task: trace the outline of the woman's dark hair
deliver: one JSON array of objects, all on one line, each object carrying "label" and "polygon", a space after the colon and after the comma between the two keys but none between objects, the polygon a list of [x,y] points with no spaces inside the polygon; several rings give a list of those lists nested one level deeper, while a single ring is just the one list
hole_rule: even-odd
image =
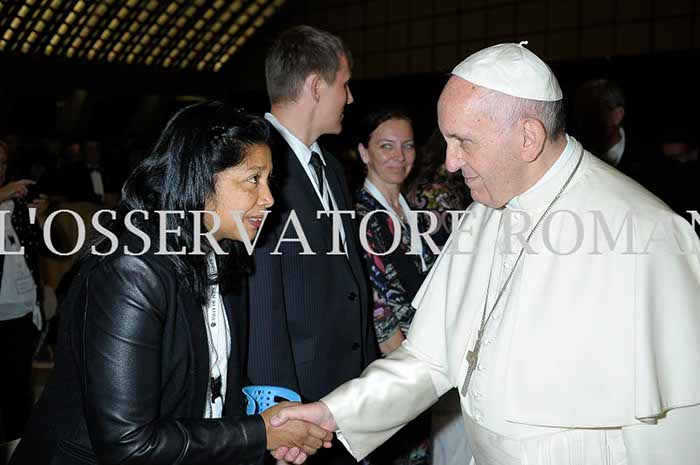
[{"label": "woman's dark hair", "polygon": [[415,166],[414,170],[423,174],[434,172],[445,162],[447,144],[439,128],[436,128],[423,146],[421,152],[420,163]]},{"label": "woman's dark hair", "polygon": [[[172,261],[175,269],[187,282],[199,302],[204,303],[210,283],[205,255],[192,254],[194,242],[194,218],[190,211],[205,210],[205,201],[215,194],[215,174],[242,163],[252,145],[270,145],[270,131],[264,119],[227,106],[217,101],[189,106],[177,112],[170,120],[149,156],[139,164],[124,184],[116,218],[107,228],[118,236],[125,231],[125,216],[132,210],[144,210],[149,212],[148,220],[138,213],[132,216],[133,224],[153,238],[158,236],[159,218],[153,211],[185,211],[184,218],[171,214],[167,215],[167,230],[180,229],[180,235],[168,234],[167,246],[169,251],[185,249],[188,253],[181,255],[167,255]],[[225,240],[220,245],[229,255],[219,256],[219,273],[217,280],[223,288],[238,285],[241,274],[251,271],[251,262],[241,242]],[[105,252],[108,248],[104,237],[95,244],[98,250]],[[207,240],[201,240],[201,249],[205,254],[213,250]]]},{"label": "woman's dark hair", "polygon": [[387,121],[396,119],[408,121],[412,126],[413,122],[406,112],[398,108],[382,108],[368,113],[360,122],[356,136],[357,141],[368,147],[371,136],[378,126]]},{"label": "woman's dark hair", "polygon": [[[425,143],[420,149],[420,156],[416,156],[416,162],[412,171],[409,176],[404,182],[404,191],[408,193],[414,191],[422,189],[422,184],[428,180],[436,176],[445,161],[447,144],[439,128],[436,128]],[[457,177],[451,174],[447,174],[444,178],[444,181],[450,183],[457,192],[463,191],[463,182]]]}]

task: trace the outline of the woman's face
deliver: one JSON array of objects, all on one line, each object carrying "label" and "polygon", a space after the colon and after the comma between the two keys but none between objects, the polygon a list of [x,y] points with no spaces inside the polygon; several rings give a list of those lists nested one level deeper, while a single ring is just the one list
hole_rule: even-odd
[{"label": "woman's face", "polygon": [[411,171],[415,158],[415,150],[412,127],[409,121],[402,119],[391,119],[380,124],[372,133],[367,147],[359,143],[359,149],[363,162],[367,165],[370,178],[378,179],[387,184],[401,185]]},{"label": "woman's face", "polygon": [[[272,164],[270,148],[266,145],[255,145],[247,149],[247,154],[240,164],[222,171],[215,175],[215,193],[205,204],[205,210],[216,212],[220,219],[220,227],[212,234],[216,240],[229,239],[241,241],[245,238],[241,234],[247,234],[248,239],[252,241],[263,222],[265,211],[272,206],[274,201],[268,183],[269,178],[272,168]],[[211,232],[213,223],[210,215],[205,215],[204,223]],[[245,232],[240,230],[234,219],[234,215],[239,215]]]},{"label": "woman's face", "polygon": [[0,147],[0,186],[4,185],[6,180],[7,167],[8,163],[8,156],[4,148]]}]

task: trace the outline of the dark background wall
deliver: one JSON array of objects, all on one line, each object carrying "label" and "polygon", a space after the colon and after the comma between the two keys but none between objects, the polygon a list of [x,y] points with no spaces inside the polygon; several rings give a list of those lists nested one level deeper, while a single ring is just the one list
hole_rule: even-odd
[{"label": "dark background wall", "polygon": [[[678,123],[698,129],[695,107],[700,103],[696,64],[700,56],[699,0],[290,0],[255,34],[219,73],[167,71],[141,67],[60,61],[0,55],[0,132],[60,136],[79,134],[110,138],[152,138],[175,109],[201,99],[222,98],[260,113],[267,109],[263,70],[264,51],[276,34],[290,25],[306,23],[338,33],[350,46],[355,60],[352,87],[357,101],[347,111],[346,126],[350,127],[369,106],[385,103],[406,105],[416,117],[419,140],[435,127],[435,102],[451,68],[470,53],[487,45],[507,41],[529,40],[529,48],[551,63],[569,99],[580,81],[593,77],[612,77],[622,82],[628,96],[627,127],[651,140],[658,126]],[[345,146],[352,143],[347,134],[330,142]]]}]

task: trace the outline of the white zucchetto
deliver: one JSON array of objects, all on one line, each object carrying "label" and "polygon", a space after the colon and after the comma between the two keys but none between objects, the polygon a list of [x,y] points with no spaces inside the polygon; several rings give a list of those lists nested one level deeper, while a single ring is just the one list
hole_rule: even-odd
[{"label": "white zucchetto", "polygon": [[523,46],[528,42],[522,42],[518,44],[511,43],[495,45],[484,49],[471,55],[454,68],[452,74],[479,86],[519,98],[542,101],[557,101],[563,98],[562,92],[558,82],[549,66],[533,53]]}]

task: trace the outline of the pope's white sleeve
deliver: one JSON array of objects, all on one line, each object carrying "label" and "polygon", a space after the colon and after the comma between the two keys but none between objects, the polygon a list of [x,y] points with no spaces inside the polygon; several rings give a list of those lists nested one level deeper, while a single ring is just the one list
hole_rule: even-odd
[{"label": "pope's white sleeve", "polygon": [[338,437],[354,457],[359,461],[387,440],[401,428],[438,400],[439,396],[451,388],[446,371],[443,365],[432,360],[422,354],[411,344],[410,340],[406,340],[403,345],[384,358],[376,361],[367,368],[360,377],[344,384],[322,399],[333,415],[338,425]]},{"label": "pope's white sleeve", "polygon": [[700,411],[700,405],[694,406],[675,409],[668,412],[665,417],[658,419],[656,424],[630,426],[622,428],[627,454],[627,465],[697,465],[700,460]]},{"label": "pope's white sleeve", "polygon": [[[374,361],[359,378],[346,383],[321,400],[328,406],[338,425],[339,431],[338,437],[357,460],[362,459],[384,442],[410,421],[437,401],[439,397],[454,386],[450,379],[448,356],[448,330],[455,318],[447,320],[447,312],[457,312],[458,304],[448,304],[450,275],[453,271],[452,255],[443,253],[437,260],[414,299],[412,304],[417,310],[402,346],[390,353],[386,358]],[[455,298],[454,302],[461,302],[460,298]]]}]

